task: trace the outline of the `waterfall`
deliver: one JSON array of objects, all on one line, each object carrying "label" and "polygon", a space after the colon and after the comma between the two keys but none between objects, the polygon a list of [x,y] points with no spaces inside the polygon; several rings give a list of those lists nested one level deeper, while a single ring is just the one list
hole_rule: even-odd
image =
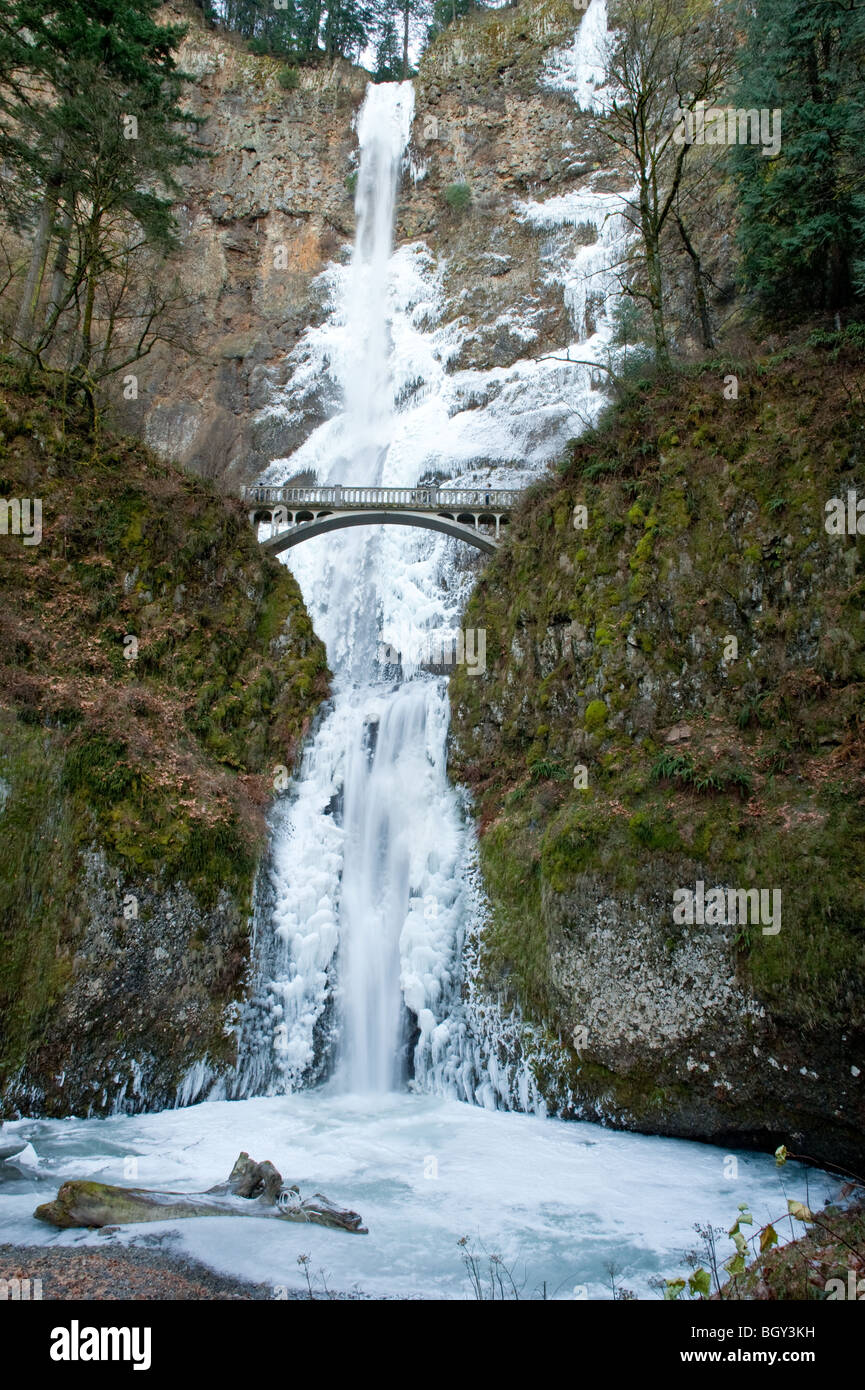
[{"label": "waterfall", "polygon": [[410,82],[370,87],[358,119],[358,136],[361,152],[355,199],[356,231],[348,285],[347,324],[348,328],[344,386],[344,419],[352,434],[349,468],[359,469],[357,479],[372,484],[380,481],[383,455],[389,441],[393,414],[393,388],[390,366],[389,324],[386,309],[397,188],[404,150],[409,138],[415,95]]},{"label": "waterfall", "polygon": [[599,112],[605,108],[607,94],[604,87],[606,50],[609,40],[607,6],[606,0],[591,0],[576,32],[571,49],[556,50],[545,63],[545,76],[548,85],[558,90],[570,92],[582,110]]},{"label": "waterfall", "polygon": [[[332,701],[306,751],[299,777],[272,817],[270,862],[257,899],[254,948],[258,980],[241,1023],[235,1095],[292,1090],[332,1074],[351,1091],[388,1091],[407,1078],[413,1055],[427,1048],[455,987],[459,949],[459,870],[465,833],[457,794],[448,786],[444,756],[448,714],[446,681],[418,672],[410,681],[397,681],[392,659],[381,660],[381,587],[393,576],[380,556],[381,538],[375,528],[310,542],[305,552],[291,555],[317,629],[325,640],[335,683]],[[385,483],[394,409],[390,335],[389,286],[396,191],[413,112],[413,87],[404,83],[370,85],[358,121],[360,160],[356,194],[357,231],[344,293],[342,350],[333,364],[342,388],[343,409],[334,422],[318,472],[321,483]]]},{"label": "waterfall", "polygon": [[[238,1064],[230,1092],[236,1096],[291,1092],[330,1078],[349,1092],[383,1092],[411,1081],[414,1089],[443,1092],[493,1108],[543,1109],[521,1039],[528,1031],[482,995],[475,966],[486,909],[478,874],[475,836],[464,793],[450,786],[446,775],[447,681],[420,668],[414,654],[429,648],[429,637],[456,629],[472,577],[453,541],[408,528],[360,527],[308,541],[287,554],[334,674],[332,699],[319,718],[295,781],[271,816],[271,849],[257,895],[253,943],[255,983],[238,1025]],[[456,329],[435,327],[439,272],[423,244],[393,250],[396,195],[413,118],[413,87],[405,83],[370,85],[360,115],[355,239],[349,263],[322,276],[331,298],[328,321],[309,330],[293,356],[295,374],[285,391],[285,411],[318,379],[337,389],[343,407],[312,433],[291,459],[273,461],[265,480],[276,483],[311,468],[319,482],[411,486],[435,467],[464,485],[518,486],[538,472],[559,447],[559,430],[577,433],[603,403],[589,369],[529,361],[489,372],[447,372]],[[608,351],[617,281],[610,268],[622,250],[621,196],[588,186],[540,203],[516,204],[516,217],[544,230],[547,273],[562,286],[583,358],[602,362]],[[583,92],[592,76],[584,41],[562,59],[556,82]],[[573,247],[572,227],[594,225],[597,241]],[[602,28],[604,5],[594,0],[582,24]]]}]

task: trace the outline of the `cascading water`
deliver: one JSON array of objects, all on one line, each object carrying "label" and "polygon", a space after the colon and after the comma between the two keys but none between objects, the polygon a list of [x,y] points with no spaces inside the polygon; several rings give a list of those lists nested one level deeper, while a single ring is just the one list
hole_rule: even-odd
[{"label": "cascading water", "polygon": [[[290,559],[334,672],[333,700],[305,754],[297,784],[274,812],[270,872],[259,896],[255,932],[256,988],[241,1022],[235,1096],[297,1090],[332,1074],[349,1091],[386,1091],[411,1076],[417,1089],[441,1091],[490,1106],[543,1109],[517,1042],[522,1027],[501,1018],[493,1002],[475,999],[462,956],[485,912],[474,867],[475,841],[460,795],[447,781],[445,747],[448,713],[446,682],[418,670],[413,657],[433,628],[453,631],[470,581],[468,569],[455,563],[454,542],[401,528],[356,528],[292,550]],[[343,408],[288,459],[270,466],[267,482],[310,468],[321,483],[412,485],[442,461],[435,451],[453,419],[464,419],[482,456],[514,458],[540,432],[555,449],[557,421],[575,434],[601,403],[588,369],[533,362],[489,374],[500,394],[488,410],[466,409],[447,397],[459,377],[467,401],[490,390],[481,373],[446,373],[451,347],[429,324],[430,274],[423,247],[392,252],[395,197],[413,117],[413,86],[406,83],[370,86],[358,119],[357,231],[350,264],[332,274],[332,314],[323,328],[310,330],[297,358],[299,380],[327,375],[341,390]],[[518,206],[518,217],[550,232],[545,253],[551,277],[562,284],[580,344],[579,357],[600,361],[607,350],[623,229],[618,195],[588,187],[558,198]],[[594,79],[592,52],[582,43],[571,57],[572,80],[550,75],[584,94]],[[511,463],[484,471],[485,485],[514,486],[538,471]],[[456,440],[446,470],[464,486],[482,479],[465,468],[465,451]],[[598,239],[574,248],[570,228],[593,224]],[[525,441],[500,434],[503,419],[520,422]],[[603,22],[603,4],[592,0],[592,35]],[[459,1000],[461,975],[467,983],[467,1001]]]},{"label": "cascading water", "polygon": [[[294,1089],[331,1071],[351,1091],[387,1091],[405,1077],[408,1042],[422,1045],[437,1023],[431,1007],[446,1004],[454,983],[458,948],[458,869],[464,837],[456,794],[448,787],[445,770],[446,688],[444,680],[422,675],[400,684],[391,665],[380,661],[381,538],[372,530],[316,542],[294,560],[317,629],[326,642],[335,685],[332,706],[307,750],[297,786],[274,818],[271,872],[260,897],[256,925],[256,954],[260,983],[242,1021],[236,1094]],[[326,458],[318,466],[320,482],[388,483],[388,453],[394,412],[388,299],[395,193],[413,111],[413,87],[406,83],[370,86],[358,123],[361,157],[356,196],[357,233],[344,296],[344,334],[333,367],[343,387],[344,409],[331,424]]]},{"label": "cascading water", "polygon": [[390,370],[389,327],[386,308],[396,195],[403,154],[409,136],[415,96],[410,82],[378,88],[370,88],[358,119],[358,137],[362,155],[358,173],[355,206],[357,225],[348,286],[347,320],[349,353],[344,364],[344,421],[350,434],[351,452],[348,463],[372,484],[379,480],[393,416],[393,384]]}]

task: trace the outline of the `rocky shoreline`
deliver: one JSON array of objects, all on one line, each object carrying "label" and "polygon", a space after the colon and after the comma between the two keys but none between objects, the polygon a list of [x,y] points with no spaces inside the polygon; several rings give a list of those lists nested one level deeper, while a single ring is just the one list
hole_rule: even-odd
[{"label": "rocky shoreline", "polygon": [[[0,1288],[14,1280],[29,1280],[28,1294],[32,1300],[38,1290],[33,1281],[41,1281],[41,1301],[231,1301],[356,1300],[364,1295],[250,1282],[220,1274],[201,1263],[179,1254],[167,1244],[172,1237],[150,1235],[139,1246],[111,1246],[104,1250],[78,1246],[47,1248],[43,1246],[0,1244]],[[14,1288],[6,1295],[15,1297]]]}]

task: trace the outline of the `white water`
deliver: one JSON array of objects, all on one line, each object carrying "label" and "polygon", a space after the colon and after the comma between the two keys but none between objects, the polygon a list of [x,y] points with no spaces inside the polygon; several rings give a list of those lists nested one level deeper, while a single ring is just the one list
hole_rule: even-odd
[{"label": "white water", "polygon": [[[306,752],[296,787],[275,818],[270,883],[259,907],[255,938],[259,985],[241,1026],[241,1062],[233,1094],[283,1093],[333,1074],[351,1091],[385,1091],[413,1076],[413,1084],[490,1106],[544,1109],[527,1067],[510,1043],[521,1033],[466,981],[467,998],[460,1000],[461,959],[466,939],[476,939],[485,907],[473,881],[474,839],[459,796],[446,779],[447,696],[445,683],[416,671],[416,657],[432,631],[454,631],[473,573],[458,543],[406,528],[360,528],[307,542],[289,556],[335,675],[333,703]],[[568,438],[594,419],[603,399],[591,369],[528,359],[504,370],[448,372],[448,362],[463,340],[465,325],[444,322],[440,270],[423,244],[392,249],[394,204],[414,107],[410,83],[370,87],[358,121],[357,235],[349,264],[324,276],[332,311],[323,326],[308,331],[294,356],[294,373],[276,409],[296,415],[312,386],[343,404],[289,459],[275,461],[265,476],[272,483],[311,469],[320,483],[411,485],[434,470],[453,480],[516,486],[535,477]],[[544,234],[544,274],[564,295],[576,336],[555,355],[602,363],[607,356],[624,230],[620,195],[587,186],[555,199],[517,204],[515,215]],[[560,60],[564,87],[590,80],[592,55],[578,45]],[[574,228],[594,227],[595,240],[574,239]],[[597,31],[597,3],[582,22]]]},{"label": "white water", "polygon": [[[258,919],[257,956],[262,983],[243,1022],[238,1092],[292,1090],[335,1070],[338,1082],[352,1093],[392,1091],[420,1064],[455,993],[460,939],[459,871],[465,840],[458,795],[448,786],[445,770],[447,698],[444,680],[421,675],[403,683],[392,661],[379,659],[397,620],[413,634],[448,617],[452,603],[436,583],[429,543],[401,530],[395,540],[372,528],[311,543],[291,557],[335,676],[333,702],[306,754],[297,787],[274,825],[272,882]],[[413,90],[409,83],[370,87],[358,124],[361,158],[356,200],[357,234],[341,302],[342,333],[329,364],[342,393],[343,409],[325,430],[327,441],[316,462],[320,482],[369,483],[417,480],[395,477],[389,445],[395,429],[393,324],[388,309],[391,282],[394,200],[412,116]]]},{"label": "white water", "polygon": [[546,83],[553,88],[571,93],[582,110],[601,112],[605,107],[605,53],[609,40],[606,0],[592,0],[575,34],[571,49],[554,51],[545,65]]},{"label": "white water", "polygon": [[[614,1132],[594,1125],[489,1111],[437,1097],[393,1093],[374,1098],[339,1095],[329,1088],[280,1098],[206,1103],[192,1108],[104,1120],[22,1121],[10,1127],[34,1144],[15,1163],[22,1173],[0,1164],[0,1201],[4,1211],[3,1240],[106,1249],[120,1243],[158,1241],[241,1278],[294,1289],[306,1286],[296,1258],[309,1253],[316,1289],[322,1291],[321,1269],[335,1291],[406,1297],[471,1297],[457,1242],[464,1236],[506,1260],[526,1298],[537,1297],[545,1282],[549,1297],[610,1298],[605,1266],[614,1259],[622,1285],[650,1298],[649,1276],[687,1274],[681,1253],[696,1246],[694,1221],[730,1228],[740,1203],[749,1203],[757,1228],[786,1212],[786,1195],[818,1205],[838,1186],[823,1175],[791,1166],[779,1171],[764,1155],[728,1154],[709,1146]],[[202,1218],[111,1232],[57,1231],[31,1218],[36,1203],[52,1199],[61,1181],[75,1177],[180,1191],[200,1190],[224,1180],[241,1148],[273,1162],[286,1179],[359,1211],[370,1231],[366,1236],[252,1218]],[[783,1240],[791,1234],[787,1219],[777,1225]],[[722,1237],[724,1259],[734,1247]]]}]

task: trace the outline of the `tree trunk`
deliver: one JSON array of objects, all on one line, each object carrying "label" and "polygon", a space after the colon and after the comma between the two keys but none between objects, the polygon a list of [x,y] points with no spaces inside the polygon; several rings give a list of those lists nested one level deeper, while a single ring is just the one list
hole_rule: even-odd
[{"label": "tree trunk", "polygon": [[114,1186],[92,1181],[76,1180],[65,1182],[60,1188],[55,1201],[37,1206],[34,1217],[60,1228],[91,1227],[181,1219],[205,1216],[253,1216],[316,1224],[357,1234],[367,1234],[360,1215],[350,1210],[340,1208],[319,1193],[303,1199],[296,1186],[285,1185],[280,1174],[270,1162],[256,1163],[242,1151],[227,1181],[203,1193],[184,1194]]},{"label": "tree trunk", "polygon": [[645,184],[641,192],[641,229],[646,259],[646,270],[654,338],[656,363],[663,370],[671,370],[671,363],[666,336],[663,308],[663,285],[659,235],[654,225],[649,211],[648,190]]},{"label": "tree trunk", "polygon": [[78,360],[78,366],[89,367],[92,355],[92,330],[96,285],[96,272],[95,265],[91,264],[88,274],[85,304],[81,335],[81,353]]},{"label": "tree trunk", "polygon": [[62,156],[64,141],[61,135],[55,140],[53,167],[47,183],[31,252],[30,262],[14,331],[18,353],[25,357],[32,341],[34,323],[48,258],[55,215],[57,198],[62,179]]},{"label": "tree trunk", "polygon": [[54,216],[54,207],[50,192],[46,190],[31,252],[30,262],[14,331],[15,344],[19,354],[26,356],[32,342],[33,328],[49,252],[51,232]]},{"label": "tree trunk", "polygon": [[693,267],[696,302],[700,319],[702,336],[702,346],[707,349],[714,349],[715,343],[708,307],[708,303],[705,291],[705,285],[701,262],[699,256],[694,247],[678,212],[675,219],[686,251],[691,259]]},{"label": "tree trunk", "polygon": [[402,68],[402,77],[403,81],[407,80],[409,73],[409,30],[410,8],[410,0],[403,0],[403,45]]},{"label": "tree trunk", "polygon": [[38,338],[37,349],[41,351],[49,346],[54,336],[58,320],[64,306],[67,283],[67,275],[70,245],[71,216],[68,210],[64,208],[56,222],[59,239],[52,269],[52,278],[45,318]]}]

